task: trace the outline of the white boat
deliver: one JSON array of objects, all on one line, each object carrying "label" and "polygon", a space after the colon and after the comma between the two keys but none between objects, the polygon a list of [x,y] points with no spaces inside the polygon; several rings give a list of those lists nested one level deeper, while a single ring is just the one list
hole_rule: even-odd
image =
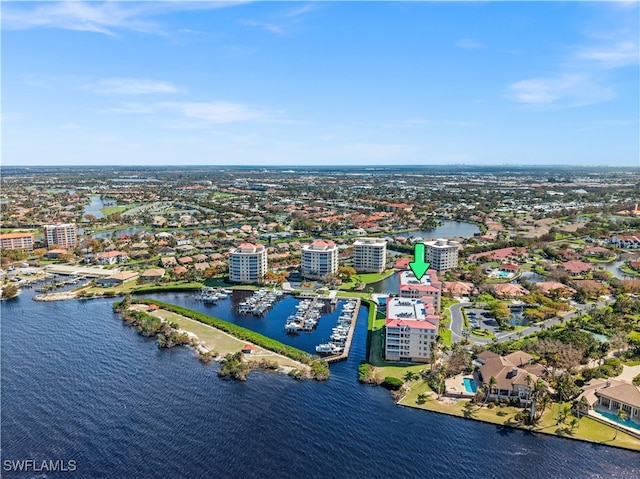
[{"label": "white boat", "polygon": [[315,349],[317,353],[326,354],[333,354],[341,351],[343,349],[331,343],[325,343],[323,344],[317,345]]},{"label": "white boat", "polygon": [[294,322],[293,321],[291,322],[286,323],[285,328],[286,331],[289,332],[296,332],[300,330],[302,328],[301,327],[300,323]]}]

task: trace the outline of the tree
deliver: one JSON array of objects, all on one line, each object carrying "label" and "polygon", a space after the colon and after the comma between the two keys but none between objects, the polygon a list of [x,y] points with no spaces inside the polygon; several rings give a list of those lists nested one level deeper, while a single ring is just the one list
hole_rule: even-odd
[{"label": "tree", "polygon": [[17,286],[13,284],[7,284],[2,290],[2,297],[9,299],[15,298],[18,294],[19,290]]},{"label": "tree", "polygon": [[447,374],[453,376],[460,373],[470,371],[472,367],[471,363],[472,361],[470,352],[459,343],[454,343],[451,354],[446,363],[447,365]]},{"label": "tree", "polygon": [[581,412],[585,412],[583,413],[587,415],[589,407],[589,403],[586,397],[586,396],[583,395],[580,399],[580,400],[576,402],[576,409],[579,418],[579,416]]},{"label": "tree", "polygon": [[491,375],[488,382],[485,386],[486,390],[486,394],[484,404],[486,404],[488,400],[490,394],[492,394],[493,390],[493,389],[497,383],[496,377],[492,376]]},{"label": "tree", "polygon": [[[617,419],[620,423],[624,422],[627,418],[627,413],[624,409],[620,408],[619,408],[616,415]],[[616,427],[615,431],[614,440],[617,438],[618,430]]]},{"label": "tree", "polygon": [[626,335],[624,331],[616,331],[609,339],[609,343],[612,351],[617,355],[619,355],[621,351],[625,350],[629,346],[629,342]]},{"label": "tree", "polygon": [[349,281],[356,273],[356,272],[355,268],[346,266],[338,268],[337,273],[338,277],[339,277],[344,281]]}]

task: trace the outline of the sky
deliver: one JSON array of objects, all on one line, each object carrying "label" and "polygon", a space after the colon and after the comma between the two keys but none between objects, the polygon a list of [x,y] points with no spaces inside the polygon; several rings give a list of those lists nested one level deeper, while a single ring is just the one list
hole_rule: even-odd
[{"label": "sky", "polygon": [[640,166],[640,86],[639,63],[640,14],[637,0],[600,2],[221,2],[147,1],[1,2],[1,128],[3,165],[460,165],[603,165]]}]

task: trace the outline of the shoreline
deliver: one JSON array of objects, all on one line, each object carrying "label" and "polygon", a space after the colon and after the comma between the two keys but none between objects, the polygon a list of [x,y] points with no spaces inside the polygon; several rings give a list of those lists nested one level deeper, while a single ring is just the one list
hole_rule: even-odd
[{"label": "shoreline", "polygon": [[[432,396],[428,400],[421,404],[412,404],[407,399],[412,392],[411,390],[395,403],[399,406],[435,413],[442,414],[466,420],[477,421],[497,427],[505,427],[533,434],[540,434],[579,441],[631,451],[640,452],[640,440],[619,429],[615,439],[618,439],[632,442],[629,444],[613,443],[611,439],[607,442],[597,440],[584,437],[579,437],[569,434],[561,434],[534,427],[508,423],[510,414],[506,413],[499,417],[497,414],[502,408],[498,407],[494,408],[496,412],[496,420],[488,418],[473,417],[471,412],[467,417],[464,412],[460,412],[453,410],[449,411],[431,406],[434,402],[440,405],[444,408],[446,404]],[[452,404],[454,405],[461,401],[472,404],[469,400],[454,398],[447,398],[452,400]],[[586,419],[590,421],[597,422],[588,415],[584,415],[580,417],[579,421]],[[554,424],[559,428],[567,425],[559,423]],[[605,424],[613,433],[616,429]],[[548,415],[554,410],[552,408],[544,414]],[[575,432],[580,432],[579,427]],[[482,406],[477,410],[483,410]],[[500,418],[504,422],[498,422]],[[553,425],[545,427],[553,427]]]},{"label": "shoreline", "polygon": [[[158,318],[164,323],[177,322],[179,327],[176,332],[187,334],[191,338],[191,342],[185,345],[195,351],[201,361],[206,363],[214,361],[220,365],[226,355],[241,352],[245,344],[253,344],[254,352],[245,356],[246,362],[252,370],[265,370],[269,368],[258,367],[261,361],[273,361],[279,367],[271,371],[289,375],[294,370],[302,371],[305,376],[310,373],[310,368],[306,365],[287,357],[254,344],[250,341],[241,340],[226,332],[211,326],[161,308],[151,312],[147,310],[148,306],[140,303],[134,304],[127,311],[140,311]],[[202,353],[207,354],[215,354],[209,362],[202,359]],[[207,332],[209,337],[202,339]],[[219,347],[212,346],[215,341]],[[201,330],[200,335],[196,330]]]},{"label": "shoreline", "polygon": [[[240,351],[243,345],[248,344],[254,344],[249,341],[243,341],[226,332],[211,326],[169,311],[162,308],[148,314],[150,314],[157,317],[164,321],[169,321],[164,315],[174,315],[171,319],[177,321],[181,330],[193,337],[197,342],[194,348],[201,348],[209,352],[216,352],[214,347],[212,347],[207,343],[206,339],[202,339],[198,333],[194,330],[201,329],[231,340],[240,347],[236,350],[230,350],[226,349],[223,353],[234,353]],[[254,345],[257,351],[246,357],[251,362],[260,359],[269,359],[276,358],[279,367],[277,371],[287,374],[293,369],[297,369],[308,372],[308,366],[285,356],[266,349],[256,345]],[[226,357],[219,350],[213,360],[219,363]],[[192,325],[192,328],[186,327],[184,324]],[[215,340],[210,337],[210,341]]]}]

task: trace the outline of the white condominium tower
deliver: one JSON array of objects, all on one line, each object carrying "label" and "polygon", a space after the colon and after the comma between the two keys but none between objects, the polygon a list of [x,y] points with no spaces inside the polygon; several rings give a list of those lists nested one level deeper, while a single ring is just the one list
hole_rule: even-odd
[{"label": "white condominium tower", "polygon": [[66,223],[68,224],[59,223],[54,225],[44,225],[44,236],[47,248],[55,245],[67,249],[75,247],[77,244],[77,228],[75,224]]},{"label": "white condominium tower", "polygon": [[366,272],[372,272],[381,273],[385,270],[386,264],[386,248],[387,244],[384,240],[373,238],[365,238],[354,241],[353,264],[357,273]]},{"label": "white condominium tower", "polygon": [[242,243],[236,249],[231,251],[229,257],[229,265],[230,281],[240,283],[256,283],[262,280],[267,271],[267,252],[265,247],[260,244]]},{"label": "white condominium tower", "polygon": [[321,279],[337,272],[338,268],[338,249],[335,243],[330,240],[315,240],[309,245],[305,245],[302,249],[301,272],[302,276],[306,278],[317,279]]},{"label": "white condominium tower", "polygon": [[457,268],[458,264],[458,251],[459,243],[455,241],[451,241],[446,239],[438,239],[434,241],[425,242],[425,260],[430,263],[432,268],[440,272]]}]

